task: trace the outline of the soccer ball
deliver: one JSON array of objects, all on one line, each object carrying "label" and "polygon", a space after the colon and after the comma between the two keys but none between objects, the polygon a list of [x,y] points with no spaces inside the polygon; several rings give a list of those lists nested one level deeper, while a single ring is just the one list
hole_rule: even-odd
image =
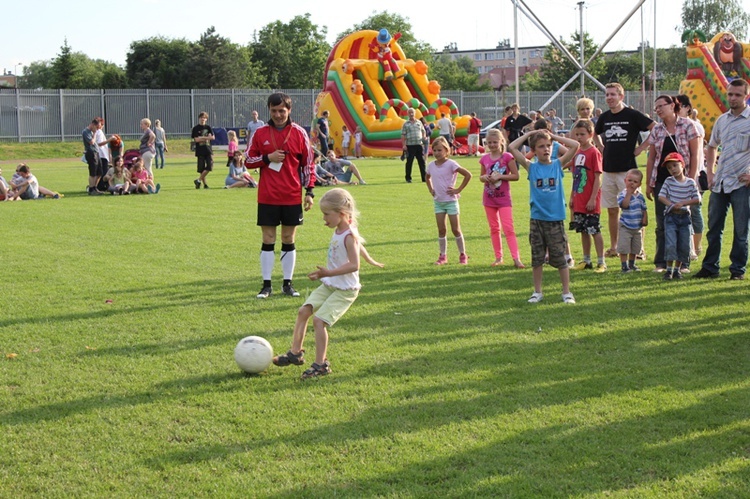
[{"label": "soccer ball", "polygon": [[273,351],[269,342],[263,338],[258,336],[249,336],[242,339],[235,348],[234,353],[235,360],[240,369],[248,373],[256,374],[262,372],[268,368],[272,361]]}]

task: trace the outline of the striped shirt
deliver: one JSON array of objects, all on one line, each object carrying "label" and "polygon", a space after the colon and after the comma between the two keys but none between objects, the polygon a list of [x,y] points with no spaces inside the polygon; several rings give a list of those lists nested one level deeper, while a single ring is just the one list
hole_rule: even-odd
[{"label": "striped shirt", "polygon": [[[745,186],[739,180],[739,176],[744,173],[750,173],[750,107],[746,106],[744,110],[736,117],[729,111],[720,116],[714,125],[709,143],[709,147],[716,148],[721,145],[721,152],[718,162],[718,166],[714,175],[712,191],[718,193],[723,192],[728,193]],[[714,165],[708,165],[709,169]]]},{"label": "striped shirt", "polygon": [[674,144],[677,150],[684,158],[685,164],[688,169],[691,161],[691,157],[689,144],[690,140],[699,137],[698,129],[693,121],[687,118],[678,116],[675,125],[675,133],[672,139],[664,123],[657,123],[652,129],[650,133],[650,138],[656,152],[649,182],[650,187],[655,187],[659,168],[663,162],[662,149],[666,140],[674,140]]},{"label": "striped shirt", "polygon": [[[696,199],[700,200],[700,195],[695,182],[692,178],[685,177],[684,181],[680,182],[670,176],[665,181],[662,188],[659,193],[659,197],[665,197],[670,201],[670,205],[676,203]],[[684,206],[681,211],[672,213],[676,214],[690,214],[690,206]],[[665,215],[669,209],[669,205],[665,207]]]},{"label": "striped shirt", "polygon": [[621,209],[620,218],[620,225],[627,228],[637,230],[642,228],[643,217],[643,213],[647,211],[647,206],[646,201],[643,195],[640,191],[637,191],[631,196],[629,206],[628,208],[623,208],[622,203],[625,197],[627,191],[623,190],[618,195],[617,202]]}]

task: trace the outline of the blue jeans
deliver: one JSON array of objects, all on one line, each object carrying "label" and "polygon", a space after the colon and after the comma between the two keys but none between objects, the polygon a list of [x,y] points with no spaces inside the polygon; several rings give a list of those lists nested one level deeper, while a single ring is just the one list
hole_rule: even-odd
[{"label": "blue jeans", "polygon": [[[155,163],[155,168],[164,168],[164,151],[165,147],[164,143],[160,143],[156,142],[155,145],[156,150]],[[161,164],[160,161],[158,161],[161,160]]]},{"label": "blue jeans", "polygon": [[731,263],[729,269],[731,273],[744,275],[748,258],[748,235],[750,227],[750,188],[741,187],[729,193],[711,191],[708,209],[708,231],[706,236],[707,248],[701,267],[712,274],[718,274],[720,269],[721,250],[723,235],[727,214],[730,206],[732,210],[734,229],[732,247],[729,255]]},{"label": "blue jeans", "polygon": [[690,250],[690,238],[692,234],[692,224],[690,214],[677,214],[669,213],[664,216],[664,253],[666,262],[688,262]]}]

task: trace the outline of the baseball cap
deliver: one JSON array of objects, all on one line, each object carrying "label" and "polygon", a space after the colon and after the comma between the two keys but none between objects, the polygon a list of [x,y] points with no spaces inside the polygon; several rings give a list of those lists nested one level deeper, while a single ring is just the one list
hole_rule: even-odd
[{"label": "baseball cap", "polygon": [[672,152],[667,155],[662,162],[662,165],[666,163],[667,162],[678,162],[682,164],[684,167],[685,163],[683,156],[679,153],[675,152]]}]

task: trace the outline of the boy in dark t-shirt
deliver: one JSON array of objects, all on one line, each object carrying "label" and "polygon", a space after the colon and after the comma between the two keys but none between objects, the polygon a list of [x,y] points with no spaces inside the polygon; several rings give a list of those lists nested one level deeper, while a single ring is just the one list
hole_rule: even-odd
[{"label": "boy in dark t-shirt", "polygon": [[208,114],[205,112],[201,112],[198,117],[199,124],[193,127],[191,134],[192,139],[195,144],[195,155],[197,158],[197,171],[199,174],[199,178],[194,180],[195,188],[199,190],[202,182],[204,189],[209,189],[206,180],[206,176],[213,170],[213,163],[211,141],[215,139],[212,128],[207,125]]}]

